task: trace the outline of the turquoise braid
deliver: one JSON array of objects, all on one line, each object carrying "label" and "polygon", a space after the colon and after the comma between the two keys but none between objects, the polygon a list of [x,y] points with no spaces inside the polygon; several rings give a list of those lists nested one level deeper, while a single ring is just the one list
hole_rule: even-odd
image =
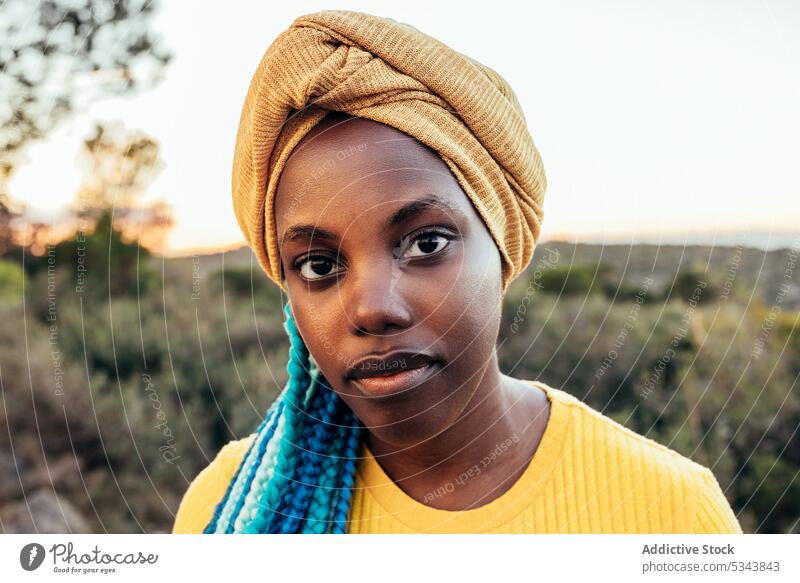
[{"label": "turquoise braid", "polygon": [[[344,448],[346,444],[346,435],[351,429],[343,425],[339,425],[327,455],[323,459],[320,467],[317,487],[313,493],[309,508],[306,514],[306,522],[303,526],[302,533],[322,533],[326,532],[333,513],[333,498],[337,495],[338,475],[340,468],[340,460],[344,453]],[[335,423],[340,423],[342,416],[338,414],[335,418]]]},{"label": "turquoise braid", "polygon": [[276,531],[284,534],[296,532],[299,524],[308,507],[320,472],[322,456],[328,449],[333,431],[332,419],[337,406],[336,395],[328,388],[318,384],[311,410],[320,412],[320,419],[306,421],[300,441],[297,445],[299,457],[295,480],[291,489],[285,493],[280,507],[277,512],[282,518],[280,526]]},{"label": "turquoise braid", "polygon": [[345,533],[363,427],[344,402],[331,388],[321,372],[312,365],[308,351],[296,327],[288,303],[284,310],[286,318],[284,326],[290,341],[290,356],[287,368],[289,379],[283,391],[269,409],[251,445],[217,506],[203,533]]},{"label": "turquoise braid", "polygon": [[[280,520],[284,517],[277,513],[283,496],[287,489],[291,487],[290,479],[300,453],[296,445],[300,438],[305,416],[302,409],[305,395],[310,385],[310,376],[308,370],[299,364],[304,355],[289,331],[292,342],[288,367],[290,375],[290,389],[286,394],[286,406],[284,414],[286,422],[281,445],[278,450],[274,473],[258,501],[258,506],[261,511],[257,513],[248,527],[247,532],[256,533],[273,532],[271,525]],[[294,326],[287,326],[290,330]]]},{"label": "turquoise braid", "polygon": [[346,525],[351,499],[352,490],[354,485],[357,466],[357,458],[360,448],[360,429],[357,422],[347,436],[346,441],[346,449],[340,474],[341,484],[338,499],[334,508],[334,514],[331,533],[342,534],[346,532]]},{"label": "turquoise braid", "polygon": [[[244,470],[246,465],[253,465],[249,463],[240,465],[227,488],[224,497],[216,507],[211,520],[205,529],[203,534],[214,533],[221,518],[225,518],[224,513],[230,513],[227,502],[232,496],[237,497],[237,488],[241,491],[241,475]],[[268,424],[272,424],[273,431],[283,403],[276,400],[270,408],[258,430],[259,435]],[[250,460],[253,455],[253,448],[256,444],[255,440],[246,454],[245,459]],[[253,479],[248,471],[248,482]]]},{"label": "turquoise braid", "polygon": [[[239,492],[249,489],[255,476],[256,470],[256,460],[262,459],[267,446],[277,428],[279,417],[283,409],[284,403],[282,399],[278,407],[276,417],[272,422],[266,434],[258,444],[258,453],[247,460],[247,473],[244,482],[240,484]],[[238,496],[237,502],[231,510],[231,515],[238,515],[245,501],[245,496]],[[229,534],[233,532],[233,523],[228,521],[225,532]]]}]

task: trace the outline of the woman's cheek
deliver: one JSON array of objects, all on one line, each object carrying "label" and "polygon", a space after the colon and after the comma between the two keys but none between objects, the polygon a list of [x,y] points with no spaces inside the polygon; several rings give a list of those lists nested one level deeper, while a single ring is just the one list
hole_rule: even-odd
[{"label": "woman's cheek", "polygon": [[450,243],[458,246],[438,263],[413,270],[413,277],[409,278],[409,284],[408,288],[413,295],[426,303],[441,308],[443,303],[448,304],[462,302],[464,298],[469,296],[468,290],[464,288],[465,284],[470,285],[470,267],[466,264],[467,259],[464,255],[462,243]]},{"label": "woman's cheek", "polygon": [[458,297],[453,298],[459,313],[452,316],[461,319],[461,324],[454,327],[459,329],[462,336],[466,336],[473,341],[469,349],[472,353],[488,351],[495,344],[502,314],[502,273],[499,253],[493,243],[489,242],[490,248],[494,253],[487,252],[485,247],[479,248],[469,254],[456,289],[459,291]]}]

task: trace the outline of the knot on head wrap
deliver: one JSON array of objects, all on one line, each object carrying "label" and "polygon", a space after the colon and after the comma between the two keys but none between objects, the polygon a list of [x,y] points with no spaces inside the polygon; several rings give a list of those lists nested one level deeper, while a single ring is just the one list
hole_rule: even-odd
[{"label": "knot on head wrap", "polygon": [[273,203],[280,174],[295,145],[331,110],[380,122],[406,133],[436,151],[447,164],[485,222],[499,250],[503,269],[503,290],[530,262],[541,227],[546,179],[541,159],[528,131],[524,114],[512,89],[498,73],[408,25],[390,19],[349,11],[324,11],[300,17],[269,46],[251,82],[242,111],[235,151],[232,184],[234,208],[240,227],[267,275],[283,289]]}]

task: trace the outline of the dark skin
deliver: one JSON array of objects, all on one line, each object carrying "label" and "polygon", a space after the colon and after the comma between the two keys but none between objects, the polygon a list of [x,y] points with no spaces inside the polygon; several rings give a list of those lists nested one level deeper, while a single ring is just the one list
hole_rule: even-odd
[{"label": "dark skin", "polygon": [[[378,122],[330,113],[294,149],[280,177],[274,207],[283,274],[293,317],[310,353],[331,386],[367,428],[366,443],[388,476],[407,494],[423,504],[446,510],[464,510],[485,505],[506,492],[524,472],[538,446],[549,418],[550,403],[543,391],[500,373],[496,351],[502,304],[501,262],[499,252],[478,212],[438,154],[407,134]],[[368,394],[345,376],[355,360],[369,353],[384,353],[397,349],[425,351],[436,357],[435,374],[417,386],[390,396]],[[514,444],[478,474],[445,495],[433,498],[430,494],[468,470],[510,437]]]}]

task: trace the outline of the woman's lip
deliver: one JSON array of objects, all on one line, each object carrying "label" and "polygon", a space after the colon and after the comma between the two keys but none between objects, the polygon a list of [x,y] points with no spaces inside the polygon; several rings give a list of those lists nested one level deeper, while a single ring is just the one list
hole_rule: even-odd
[{"label": "woman's lip", "polygon": [[352,380],[358,387],[361,392],[368,396],[375,397],[394,395],[401,393],[420,385],[427,381],[436,371],[436,362],[429,362],[417,368],[400,371],[394,374],[366,377],[355,379]]}]

